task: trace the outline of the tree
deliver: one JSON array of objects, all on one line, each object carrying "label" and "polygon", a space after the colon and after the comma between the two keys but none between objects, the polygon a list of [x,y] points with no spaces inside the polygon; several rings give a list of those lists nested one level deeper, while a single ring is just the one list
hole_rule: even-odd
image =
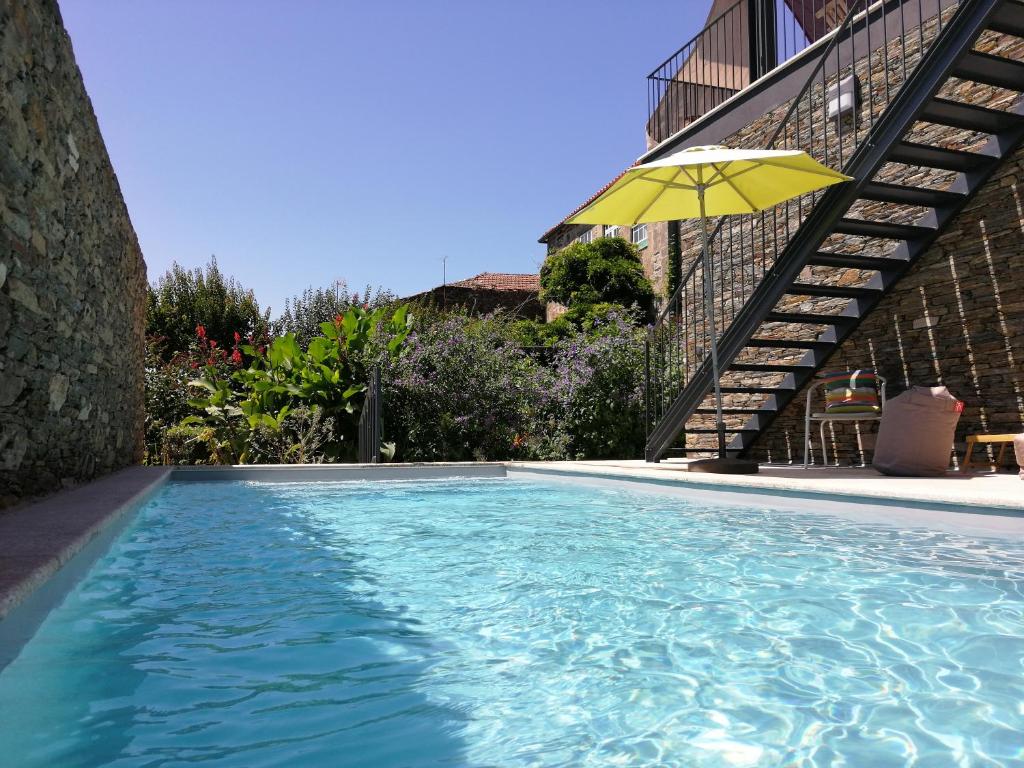
[{"label": "tree", "polygon": [[326,322],[332,322],[337,315],[346,313],[349,308],[356,307],[372,310],[396,303],[398,298],[391,292],[381,287],[372,288],[368,285],[362,295],[356,292],[350,292],[346,280],[338,280],[330,287],[313,289],[308,287],[301,295],[286,300],[284,312],[273,324],[274,335],[279,336],[289,333],[294,334],[298,342],[304,345],[317,336],[321,335],[321,325]]},{"label": "tree", "polygon": [[217,340],[222,346],[230,341],[237,331],[242,337],[265,336],[268,330],[269,311],[262,313],[252,291],[243,287],[233,278],[224,278],[213,256],[208,264],[190,271],[176,263],[147,290],[147,336],[154,340],[163,358],[168,359],[177,353],[186,351],[195,340],[197,326],[203,326],[207,338]]},{"label": "tree", "polygon": [[541,269],[541,300],[557,302],[569,308],[570,317],[584,319],[599,305],[614,305],[629,310],[631,315],[645,322],[651,319],[654,291],[644,273],[637,249],[621,238],[599,238],[589,243],[574,243],[549,256]]}]

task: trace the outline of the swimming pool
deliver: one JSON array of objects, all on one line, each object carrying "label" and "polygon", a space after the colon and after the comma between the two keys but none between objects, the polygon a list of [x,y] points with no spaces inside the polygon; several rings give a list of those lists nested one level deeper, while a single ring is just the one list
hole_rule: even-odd
[{"label": "swimming pool", "polygon": [[811,511],[778,511],[778,498],[726,504],[627,485],[605,486],[528,478],[334,483],[171,482],[146,506],[0,675],[0,754],[17,766],[462,766],[561,765],[799,766],[1024,765],[1024,545],[1020,540],[904,526]]}]

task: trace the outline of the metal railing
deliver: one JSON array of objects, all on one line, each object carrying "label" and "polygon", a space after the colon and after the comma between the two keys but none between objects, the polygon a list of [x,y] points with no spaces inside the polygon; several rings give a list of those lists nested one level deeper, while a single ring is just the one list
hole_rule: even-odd
[{"label": "metal railing", "polygon": [[379,366],[374,366],[370,375],[359,420],[358,437],[358,463],[378,463],[381,457],[382,441],[381,375]]},{"label": "metal railing", "polygon": [[780,64],[794,57],[838,28],[847,14],[847,0],[738,0],[648,75],[648,135],[654,143],[660,143],[726,101]]},{"label": "metal railing", "polygon": [[[874,126],[940,32],[944,22],[942,10],[959,6],[959,0],[853,0],[834,37],[824,47],[814,70],[797,96],[778,110],[778,120],[766,115],[763,130],[751,132],[744,139],[745,147],[802,150],[829,166],[843,170],[854,153],[871,139]],[[797,198],[758,214],[722,217],[711,232],[707,265],[702,254],[696,253],[674,294],[669,299],[647,337],[645,390],[648,436],[706,361],[709,344],[709,324],[703,310],[703,269],[712,268],[716,331],[720,340],[822,196],[822,191]],[[829,102],[836,99],[840,82],[853,85],[854,108],[842,117],[829,115]],[[746,375],[745,386],[758,387],[757,374]],[[813,326],[805,341],[814,341]]]}]

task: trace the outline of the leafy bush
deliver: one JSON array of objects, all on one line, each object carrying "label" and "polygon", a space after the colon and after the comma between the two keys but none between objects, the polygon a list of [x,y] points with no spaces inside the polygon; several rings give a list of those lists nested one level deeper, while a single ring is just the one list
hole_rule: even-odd
[{"label": "leafy bush", "polygon": [[638,252],[634,246],[621,238],[599,238],[588,243],[574,243],[550,255],[541,268],[541,300],[558,302],[568,308],[567,322],[578,322],[591,315],[590,308],[600,305],[610,305],[633,311],[642,323],[650,320],[653,307],[654,293],[650,283],[645,276]]},{"label": "leafy bush", "polygon": [[[188,383],[201,394],[188,402],[196,412],[182,420],[181,424],[201,427],[195,438],[205,445],[212,463],[247,463],[261,459],[261,452],[279,458],[297,453],[309,460],[311,450],[322,460],[337,461],[354,459],[359,413],[366,388],[368,353],[379,348],[396,355],[410,329],[405,306],[388,315],[385,307],[371,312],[354,307],[321,326],[323,335],[312,339],[304,350],[291,333],[278,337],[265,349],[243,344],[236,352],[249,358],[249,364],[229,374],[212,362],[204,367],[202,376]],[[268,434],[279,436],[292,424],[290,434],[301,436],[304,432],[295,415],[300,411],[318,414],[309,426],[318,433],[284,448],[268,439]]]},{"label": "leafy bush", "polygon": [[525,325],[500,315],[476,319],[457,314],[439,314],[419,319],[403,352],[384,369],[384,434],[397,444],[397,459],[403,461],[618,458],[642,456],[644,433],[641,416],[643,359],[642,332],[613,310],[596,319],[586,333],[574,328],[545,355],[528,354],[523,345]]},{"label": "leafy bush", "polygon": [[209,338],[224,344],[236,333],[244,337],[263,338],[267,335],[269,311],[262,313],[252,291],[244,288],[233,278],[225,278],[213,257],[207,266],[189,271],[175,263],[147,292],[147,337],[153,339],[162,358],[168,361],[178,353],[188,350],[193,343],[196,326],[204,327]]},{"label": "leafy bush", "polygon": [[479,319],[456,313],[421,315],[401,354],[384,368],[382,375],[384,436],[396,443],[396,458],[401,461],[475,460],[501,460],[526,455],[524,439],[531,427],[532,412],[539,398],[538,364],[524,353],[511,330],[511,324],[502,316]]},{"label": "leafy bush", "polygon": [[642,416],[643,396],[643,332],[615,312],[610,312],[602,319],[596,319],[590,335],[581,334],[558,343],[550,369],[550,384],[546,387],[547,419],[534,451],[542,458],[593,459],[638,457],[642,455],[645,435]]}]

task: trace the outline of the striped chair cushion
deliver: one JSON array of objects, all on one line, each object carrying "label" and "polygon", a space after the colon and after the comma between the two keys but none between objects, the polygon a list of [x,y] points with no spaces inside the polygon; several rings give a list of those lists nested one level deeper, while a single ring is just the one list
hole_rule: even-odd
[{"label": "striped chair cushion", "polygon": [[874,370],[863,370],[831,372],[822,375],[825,389],[826,413],[832,414],[851,413],[881,413],[878,389],[878,378]]}]

